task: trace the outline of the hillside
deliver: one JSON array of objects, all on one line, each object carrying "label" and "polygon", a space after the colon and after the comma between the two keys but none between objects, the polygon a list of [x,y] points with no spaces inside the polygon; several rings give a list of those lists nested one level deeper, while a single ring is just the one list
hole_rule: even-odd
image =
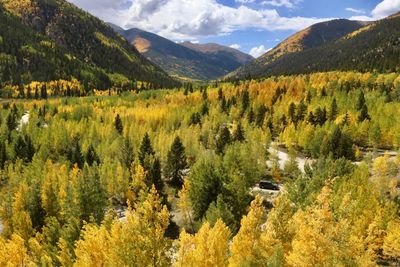
[{"label": "hillside", "polygon": [[228,47],[214,43],[199,44],[190,42],[184,42],[180,44],[191,49],[208,55],[215,58],[216,60],[220,59],[221,60],[226,60],[227,62],[231,61],[235,61],[241,64],[245,64],[255,59],[250,55],[244,53],[234,48]]},{"label": "hillside", "polygon": [[152,33],[133,28],[134,29],[125,30],[114,25],[110,25],[117,31],[127,39],[140,52],[150,60],[168,72],[170,75],[197,80],[210,80],[218,78],[236,69],[245,63],[250,61],[252,57],[234,49],[220,46],[212,51],[204,51],[187,46],[187,43],[179,44]]},{"label": "hillside", "polygon": [[341,19],[316,24],[289,37],[273,49],[254,61],[240,68],[228,76],[242,78],[251,76],[252,77],[256,77],[261,76],[269,72],[273,63],[278,60],[285,58],[291,54],[309,50],[339,39],[354,31],[358,30],[369,23],[364,22],[345,20],[346,19]]},{"label": "hillside", "polygon": [[[2,19],[1,36],[9,44],[13,43],[13,49],[4,44],[1,51],[11,58],[17,58],[15,70],[26,68],[30,72],[43,72],[34,74],[28,73],[22,78],[28,81],[38,79],[43,81],[62,78],[67,79],[74,77],[92,87],[106,88],[111,85],[132,80],[144,81],[159,85],[171,86],[177,83],[164,72],[145,58],[133,47],[116,33],[105,23],[63,0],[0,0],[6,11],[2,11]],[[39,70],[25,63],[33,56],[38,64],[50,61],[54,64],[49,67],[50,71],[43,70],[48,66],[41,65]],[[55,50],[64,52],[56,52],[40,47],[43,40],[49,41],[46,44]],[[38,53],[34,56],[27,54],[37,52],[33,48],[38,48],[43,53]],[[16,83],[19,77],[18,78],[8,82]],[[28,53],[22,53],[24,49],[28,49]],[[19,71],[10,71],[15,75]],[[3,83],[8,80],[3,78]],[[59,54],[50,56],[49,54]]]}]

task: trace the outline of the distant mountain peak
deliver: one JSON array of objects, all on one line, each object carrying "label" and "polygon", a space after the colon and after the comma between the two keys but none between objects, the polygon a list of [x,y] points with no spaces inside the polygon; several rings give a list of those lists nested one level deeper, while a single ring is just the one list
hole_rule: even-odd
[{"label": "distant mountain peak", "polygon": [[254,59],[250,56],[232,48],[216,44],[197,44],[189,42],[177,43],[152,33],[135,28],[125,30],[116,28],[116,30],[127,39],[130,43],[134,45],[138,51],[170,74],[175,76],[197,80],[211,80],[219,78],[223,76],[244,64],[249,62]]}]

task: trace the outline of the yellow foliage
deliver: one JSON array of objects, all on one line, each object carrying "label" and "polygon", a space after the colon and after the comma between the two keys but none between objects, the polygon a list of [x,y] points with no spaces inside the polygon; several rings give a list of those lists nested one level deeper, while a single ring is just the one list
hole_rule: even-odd
[{"label": "yellow foliage", "polygon": [[387,235],[384,240],[383,249],[383,251],[384,255],[388,257],[396,260],[400,259],[400,220],[391,221],[388,225],[387,231]]},{"label": "yellow foliage", "polygon": [[174,266],[190,267],[217,266],[226,266],[228,257],[228,248],[230,233],[231,235],[229,228],[220,220],[218,220],[212,229],[207,221],[204,225],[203,225],[197,234],[193,235],[187,234],[184,230],[181,234],[179,240],[179,250],[176,264],[175,262]]},{"label": "yellow foliage", "polygon": [[261,227],[263,220],[264,211],[263,202],[263,198],[258,194],[255,199],[251,204],[249,213],[241,220],[241,227],[237,235],[233,239],[231,250],[231,256],[229,260],[229,266],[242,266],[246,264],[249,264],[257,260],[261,231]]}]

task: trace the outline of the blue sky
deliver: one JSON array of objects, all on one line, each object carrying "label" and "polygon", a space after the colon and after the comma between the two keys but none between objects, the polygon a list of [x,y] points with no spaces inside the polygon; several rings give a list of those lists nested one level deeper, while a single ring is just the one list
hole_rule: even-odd
[{"label": "blue sky", "polygon": [[233,47],[257,57],[272,48],[292,34],[315,23],[336,18],[360,19],[365,20],[376,20],[400,11],[400,0],[95,0],[68,0],[106,21],[111,22],[125,28],[131,28],[135,27],[155,33],[175,41],[189,41],[202,43],[213,42]]}]

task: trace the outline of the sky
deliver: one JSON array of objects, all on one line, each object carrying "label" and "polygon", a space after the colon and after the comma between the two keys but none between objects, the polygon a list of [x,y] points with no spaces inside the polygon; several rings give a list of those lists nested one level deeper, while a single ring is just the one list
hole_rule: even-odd
[{"label": "sky", "polygon": [[125,29],[138,28],[155,33],[176,42],[189,41],[196,43],[207,43],[211,42],[233,47],[253,56],[258,57],[294,33],[316,23],[337,18],[344,18],[358,20],[377,20],[400,11],[400,0],[68,0],[83,9],[107,22],[111,22]]}]

